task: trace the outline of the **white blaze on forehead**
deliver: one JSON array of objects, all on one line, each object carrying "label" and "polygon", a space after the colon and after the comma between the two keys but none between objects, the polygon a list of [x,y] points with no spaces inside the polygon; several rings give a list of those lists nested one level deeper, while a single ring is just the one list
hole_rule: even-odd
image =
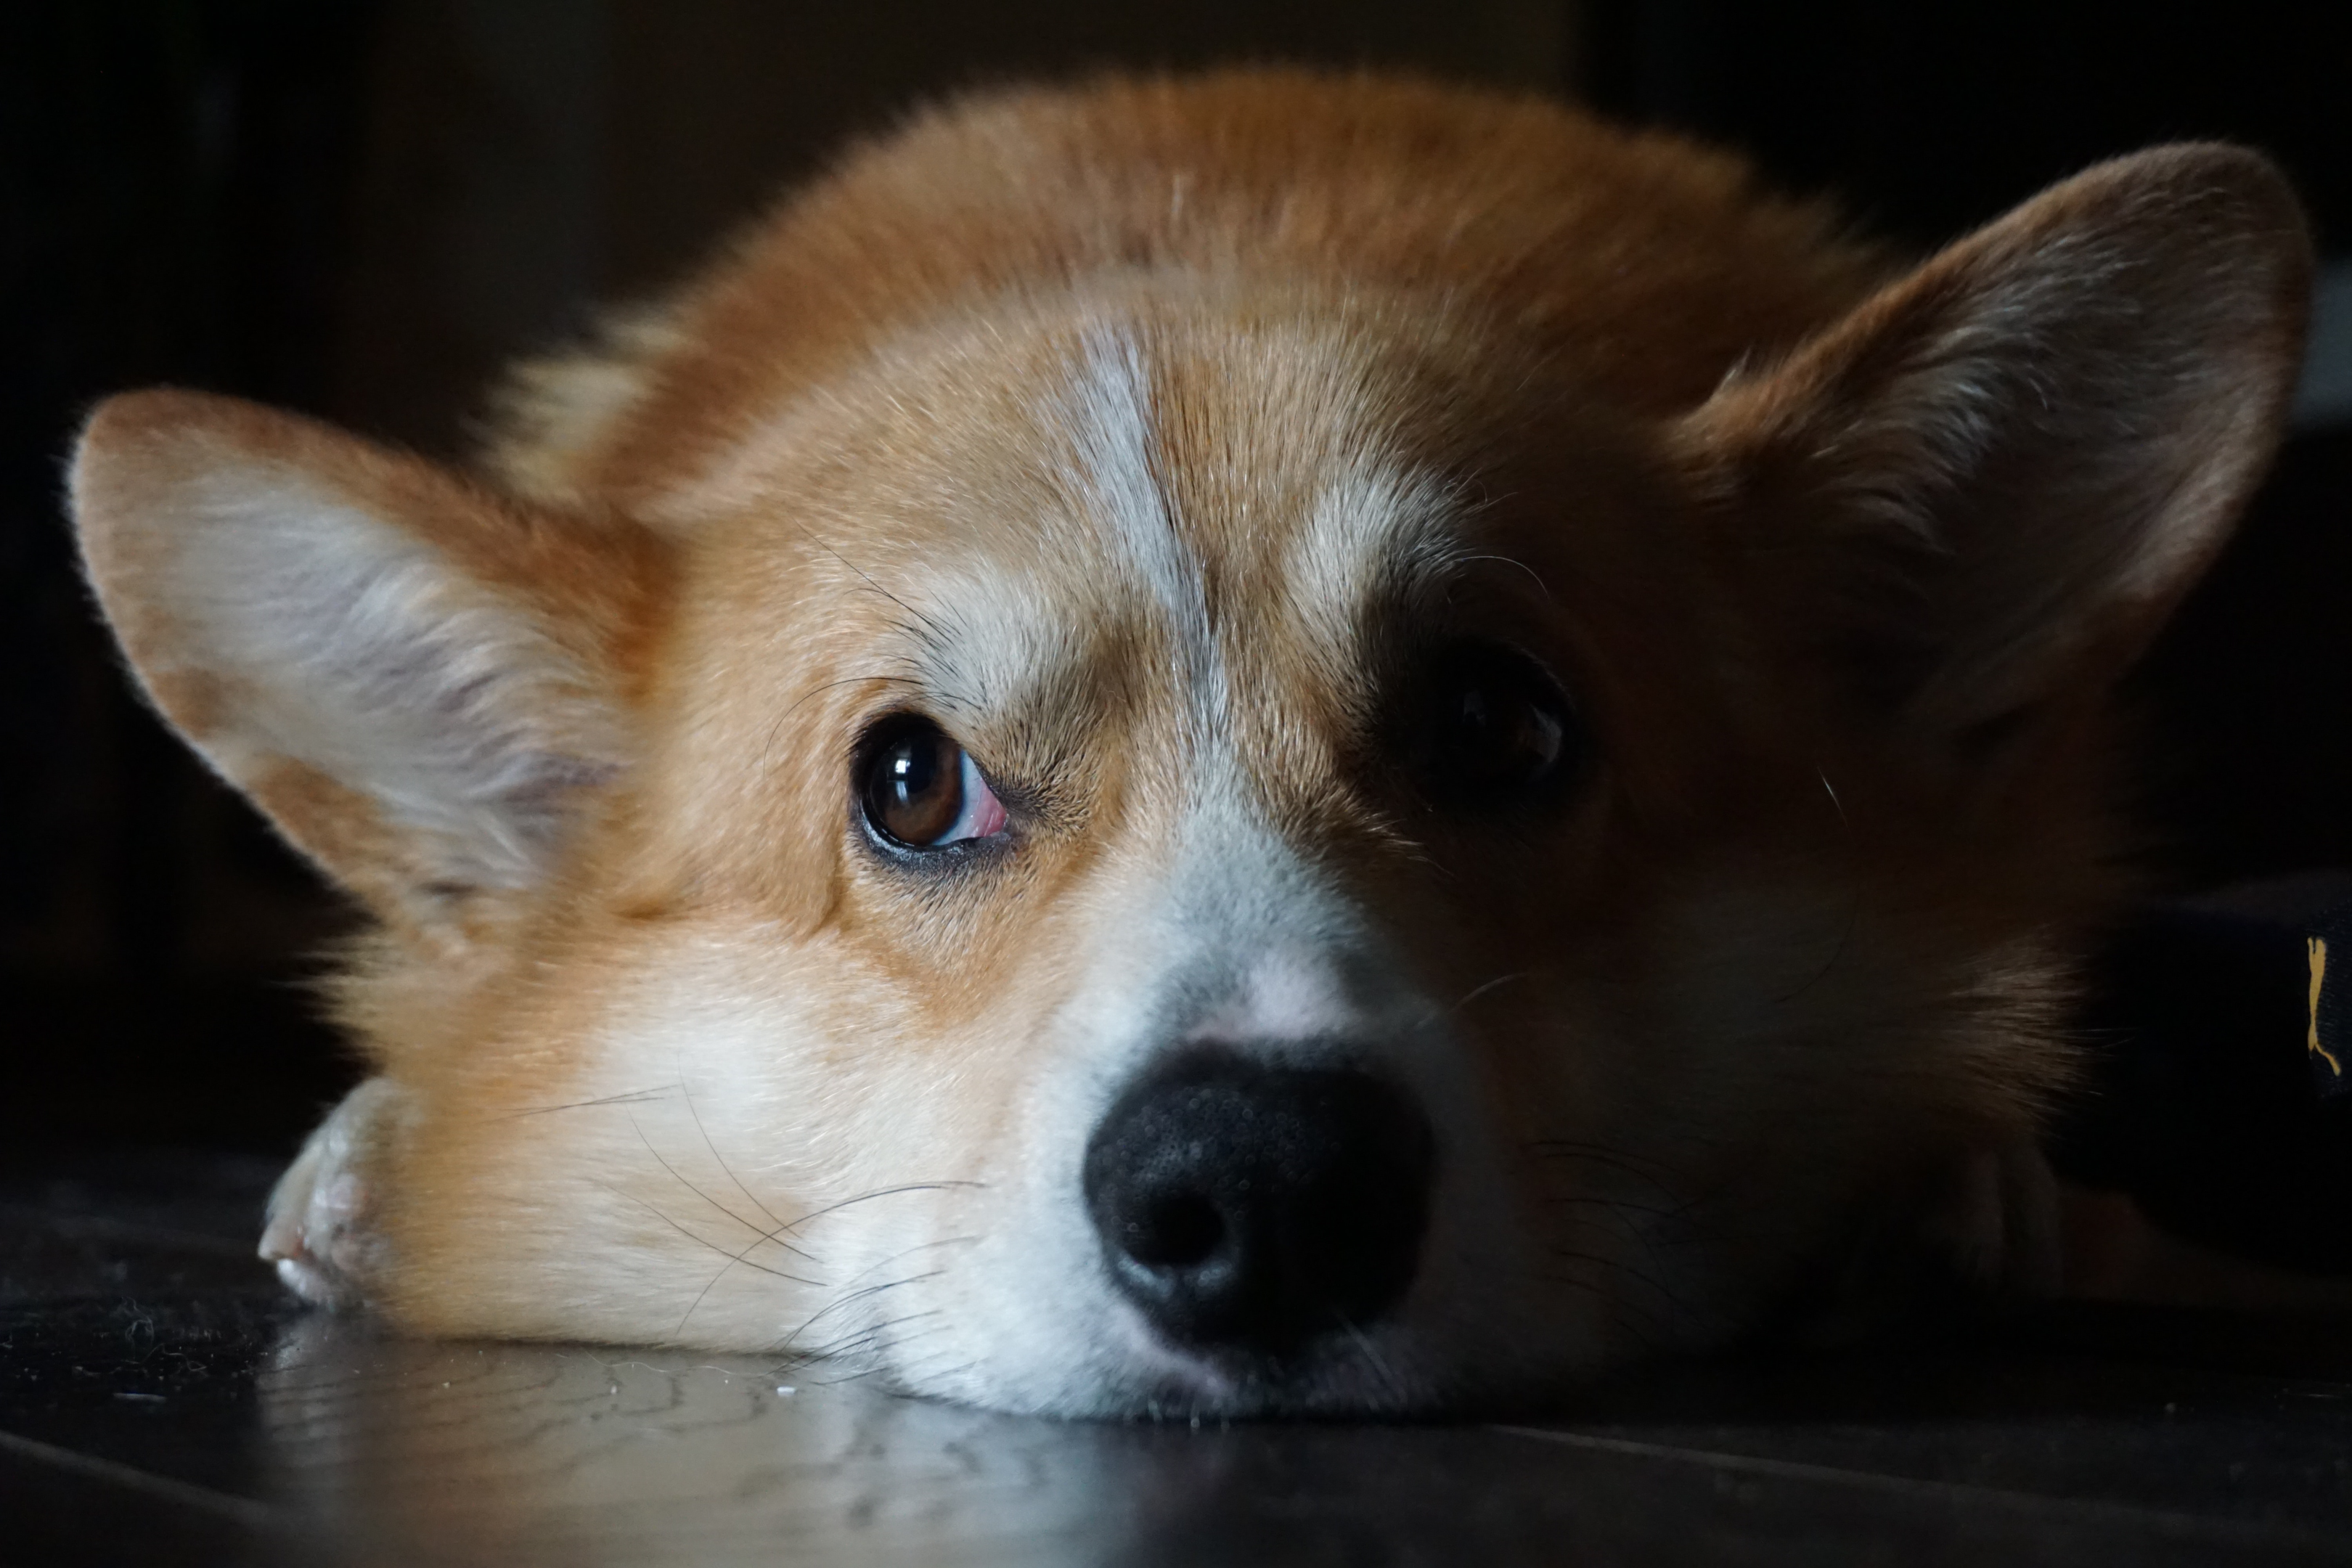
[{"label": "white blaze on forehead", "polygon": [[[1226,637],[1251,636],[1248,626],[1213,619],[1207,568],[1180,508],[1171,469],[1188,458],[1168,443],[1150,340],[1131,323],[1098,322],[1079,335],[1076,353],[1035,405],[1038,422],[1062,452],[1051,473],[1063,503],[1034,517],[1035,553],[986,547],[989,534],[977,534],[890,584],[918,612],[929,633],[917,654],[927,683],[950,704],[991,710],[1069,674],[1088,658],[1089,633],[1139,610],[1164,634],[1162,666],[1146,676],[1184,693],[1195,721],[1194,740],[1223,732],[1236,695]],[[1364,418],[1370,393],[1352,361],[1336,346],[1303,333],[1224,369],[1225,377],[1261,375],[1269,357],[1288,367],[1279,380],[1303,405],[1296,445],[1263,451],[1264,430],[1233,432],[1199,458],[1226,462],[1256,449],[1255,461],[1321,470],[1259,475],[1264,493],[1253,506],[1247,474],[1237,500],[1254,526],[1287,533],[1272,556],[1270,595],[1244,597],[1291,620],[1318,649],[1327,671],[1369,668],[1362,639],[1377,606],[1423,599],[1461,560],[1461,484],[1402,453],[1394,438]],[[1269,504],[1274,496],[1305,489],[1313,499],[1299,514]],[[1254,405],[1263,411],[1282,388],[1267,385]]]},{"label": "white blaze on forehead", "polygon": [[1211,709],[1222,707],[1225,698],[1223,673],[1210,617],[1203,567],[1196,552],[1180,532],[1160,469],[1160,446],[1154,416],[1150,373],[1142,347],[1129,332],[1100,326],[1085,334],[1083,358],[1048,416],[1072,444],[1074,463],[1070,477],[1076,496],[1166,618],[1187,685],[1196,700]]},{"label": "white blaze on forehead", "polygon": [[[1329,467],[1280,562],[1282,600],[1337,662],[1355,660],[1369,614],[1379,603],[1412,597],[1416,589],[1442,579],[1460,559],[1460,485],[1402,457],[1390,437],[1356,417],[1360,390],[1327,379],[1315,388],[1322,417],[1345,427],[1314,430],[1312,455]],[[1085,335],[1082,357],[1048,414],[1072,445],[1074,493],[1118,560],[1165,617],[1192,690],[1213,709],[1229,697],[1201,559],[1179,525],[1164,477],[1167,453],[1156,425],[1151,368],[1141,342],[1130,331],[1102,325]],[[1329,347],[1304,341],[1293,346],[1297,353],[1331,353]]]}]

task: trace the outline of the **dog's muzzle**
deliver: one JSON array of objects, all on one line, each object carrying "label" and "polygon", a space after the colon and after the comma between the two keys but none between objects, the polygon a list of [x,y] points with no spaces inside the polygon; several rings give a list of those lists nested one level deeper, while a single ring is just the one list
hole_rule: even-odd
[{"label": "dog's muzzle", "polygon": [[1110,1108],[1089,1142],[1083,1167],[1084,1192],[1113,1280],[1163,1337],[1188,1349],[1282,1357],[1320,1333],[1359,1330],[1396,1303],[1412,1279],[1429,1208],[1434,1142],[1429,1121],[1409,1097],[1360,1069],[1271,1068],[1223,1048],[1180,1054],[1141,1078]]}]

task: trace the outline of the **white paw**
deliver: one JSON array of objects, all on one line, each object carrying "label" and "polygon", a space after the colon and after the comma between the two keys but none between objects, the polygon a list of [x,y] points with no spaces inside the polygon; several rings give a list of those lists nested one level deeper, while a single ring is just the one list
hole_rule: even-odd
[{"label": "white paw", "polygon": [[272,1192],[258,1255],[274,1263],[280,1279],[302,1300],[334,1310],[353,1310],[367,1304],[370,1283],[386,1264],[386,1245],[373,1226],[374,1193],[371,1178],[378,1152],[406,1112],[406,1094],[384,1078],[366,1080],[343,1100],[313,1133]]}]

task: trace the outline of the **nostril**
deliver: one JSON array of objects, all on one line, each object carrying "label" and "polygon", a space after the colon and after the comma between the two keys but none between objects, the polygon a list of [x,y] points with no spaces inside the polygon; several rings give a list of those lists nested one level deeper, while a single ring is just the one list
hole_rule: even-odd
[{"label": "nostril", "polygon": [[1427,1120],[1408,1096],[1360,1069],[1274,1068],[1226,1050],[1200,1050],[1173,1058],[1128,1089],[1095,1130],[1083,1162],[1083,1188],[1114,1285],[1171,1342],[1281,1355],[1318,1334],[1363,1327],[1402,1297],[1415,1272],[1432,1185],[1434,1143]]},{"label": "nostril", "polygon": [[1152,1268],[1186,1268],[1199,1265],[1213,1256],[1225,1237],[1226,1226],[1213,1201],[1192,1193],[1148,1197],[1122,1227],[1122,1245],[1129,1258]]}]

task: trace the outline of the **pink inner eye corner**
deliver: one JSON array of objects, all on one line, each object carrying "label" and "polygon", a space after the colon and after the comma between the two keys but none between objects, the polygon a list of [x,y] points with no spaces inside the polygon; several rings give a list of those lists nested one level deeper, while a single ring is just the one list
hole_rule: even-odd
[{"label": "pink inner eye corner", "polygon": [[1006,810],[989,786],[968,752],[961,752],[959,762],[962,805],[957,821],[940,842],[985,838],[1003,832],[1008,821]]}]

